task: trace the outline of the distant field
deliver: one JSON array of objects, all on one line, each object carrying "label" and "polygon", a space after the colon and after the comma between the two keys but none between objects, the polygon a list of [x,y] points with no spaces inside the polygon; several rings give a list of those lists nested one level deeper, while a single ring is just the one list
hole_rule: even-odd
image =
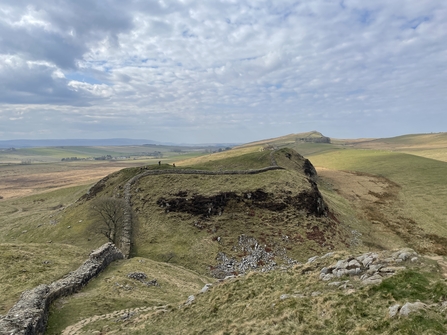
[{"label": "distant field", "polygon": [[[153,146],[132,146],[130,147],[63,147],[20,149],[14,152],[6,151],[0,151],[0,197],[6,199],[19,197],[44,192],[60,188],[92,183],[115,171],[128,167],[156,164],[160,161],[171,164],[179,161],[196,157],[205,154],[204,149],[199,149]],[[163,153],[163,158],[140,156],[129,159],[113,160],[78,160],[61,162],[62,158],[72,157],[83,158],[110,155],[114,157],[142,154],[144,149],[152,153],[156,149]]]},{"label": "distant field", "polygon": [[63,158],[77,157],[79,159],[84,159],[105,156],[109,155],[115,158],[130,157],[130,159],[146,159],[151,158],[151,154],[158,152],[162,154],[164,159],[171,159],[180,155],[199,155],[209,151],[214,151],[218,149],[213,147],[187,147],[171,146],[145,145],[143,146],[102,146],[92,147],[72,146],[50,147],[29,148],[15,149],[0,149],[0,164],[23,163],[24,161],[32,163],[59,162]]}]

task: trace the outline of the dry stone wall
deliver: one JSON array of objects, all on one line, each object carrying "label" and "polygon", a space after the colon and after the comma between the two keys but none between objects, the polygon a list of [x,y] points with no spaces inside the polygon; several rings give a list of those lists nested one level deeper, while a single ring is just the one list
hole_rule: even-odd
[{"label": "dry stone wall", "polygon": [[132,229],[132,215],[131,190],[133,185],[140,179],[147,176],[156,175],[178,174],[189,175],[248,175],[257,174],[273,170],[284,170],[284,168],[277,166],[269,166],[261,169],[245,170],[216,171],[196,170],[183,169],[161,170],[149,170],[136,175],[127,182],[124,187],[124,198],[127,204],[124,214],[124,220],[122,234],[120,239],[119,247],[127,259],[131,251]]},{"label": "dry stone wall", "polygon": [[23,292],[19,300],[10,310],[5,316],[0,316],[0,335],[27,335],[44,334],[48,318],[49,308],[52,302],[61,297],[73,294],[79,290],[108,266],[113,261],[124,258],[123,254],[113,243],[107,243],[102,246],[91,253],[86,261],[76,270],[67,274],[62,278],[48,285],[40,285],[33,289]]}]

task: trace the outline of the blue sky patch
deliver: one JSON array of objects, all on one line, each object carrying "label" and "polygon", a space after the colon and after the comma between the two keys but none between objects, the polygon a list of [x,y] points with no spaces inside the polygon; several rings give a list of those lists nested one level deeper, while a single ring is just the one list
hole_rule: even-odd
[{"label": "blue sky patch", "polygon": [[65,76],[68,80],[72,80],[81,82],[85,82],[91,84],[102,84],[102,82],[92,77],[79,72],[73,72],[75,73],[71,73],[65,74]]}]

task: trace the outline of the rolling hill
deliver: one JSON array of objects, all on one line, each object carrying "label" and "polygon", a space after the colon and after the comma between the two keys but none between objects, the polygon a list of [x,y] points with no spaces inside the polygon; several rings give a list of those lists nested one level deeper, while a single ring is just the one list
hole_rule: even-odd
[{"label": "rolling hill", "polygon": [[[82,334],[101,333],[144,334],[148,333],[171,334],[213,333],[218,334],[283,334],[287,333],[342,334],[445,334],[447,326],[443,316],[447,298],[447,287],[444,280],[447,237],[445,199],[447,163],[442,160],[424,157],[429,150],[440,152],[445,149],[443,134],[411,135],[390,139],[352,141],[330,139],[316,131],[251,143],[222,152],[176,162],[176,167],[166,164],[128,168],[111,174],[93,186],[45,194],[1,203],[16,218],[4,221],[1,245],[5,253],[18,248],[21,253],[12,253],[4,261],[4,267],[16,268],[17,263],[24,269],[23,280],[4,279],[13,290],[1,285],[5,299],[3,311],[7,311],[22,290],[30,288],[28,273],[35,271],[43,273],[36,282],[56,280],[65,269],[80,263],[83,254],[107,241],[98,231],[98,221],[90,214],[96,200],[107,198],[126,198],[131,206],[133,234],[129,259],[115,262],[77,294],[57,300],[51,309],[47,334]],[[57,248],[66,248],[68,254],[49,259],[56,266],[38,269],[33,259],[47,260]],[[143,273],[156,286],[135,278],[143,278]],[[72,264],[61,264],[68,256],[74,260]]]}]

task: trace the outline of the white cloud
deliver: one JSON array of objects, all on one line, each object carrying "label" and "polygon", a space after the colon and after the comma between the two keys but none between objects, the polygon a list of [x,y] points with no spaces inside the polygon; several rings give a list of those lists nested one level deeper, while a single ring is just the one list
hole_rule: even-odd
[{"label": "white cloud", "polygon": [[[3,87],[8,93],[0,94],[0,99],[10,110],[25,104],[30,121],[36,115],[46,115],[59,121],[60,126],[53,133],[56,137],[71,131],[74,135],[85,134],[85,128],[77,130],[77,126],[99,119],[93,135],[114,133],[126,137],[144,137],[173,135],[172,141],[186,138],[190,141],[226,141],[226,135],[241,141],[315,129],[340,137],[387,136],[408,132],[440,131],[445,117],[447,73],[447,2],[435,0],[412,2],[402,0],[365,2],[358,0],[332,1],[231,1],[123,2],[108,0],[100,4],[83,1],[55,7],[47,2],[14,1],[0,10],[0,35],[9,37],[0,41],[0,79],[5,79]],[[427,110],[438,117],[421,123],[420,115]],[[383,127],[384,123],[395,127]]]}]

